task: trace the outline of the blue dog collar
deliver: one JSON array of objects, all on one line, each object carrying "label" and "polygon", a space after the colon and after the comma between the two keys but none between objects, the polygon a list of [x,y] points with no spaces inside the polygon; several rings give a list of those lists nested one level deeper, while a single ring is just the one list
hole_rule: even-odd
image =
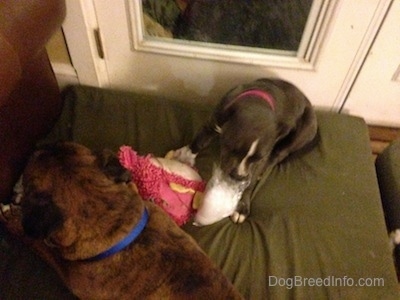
[{"label": "blue dog collar", "polygon": [[97,261],[108,257],[117,253],[125,248],[135,241],[136,238],[141,234],[148,222],[149,217],[147,209],[145,208],[141,218],[139,222],[127,236],[115,245],[110,248],[107,250],[91,258],[85,259],[83,260],[86,261]]}]

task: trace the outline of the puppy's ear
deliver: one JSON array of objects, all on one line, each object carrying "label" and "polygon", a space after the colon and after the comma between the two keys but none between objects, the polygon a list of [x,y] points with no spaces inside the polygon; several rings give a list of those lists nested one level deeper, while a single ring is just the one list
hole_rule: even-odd
[{"label": "puppy's ear", "polygon": [[123,182],[127,183],[131,181],[131,173],[121,165],[118,158],[116,154],[110,150],[106,149],[102,151],[94,154],[97,156],[97,161],[100,168],[108,178],[112,179],[115,183],[119,183]]}]

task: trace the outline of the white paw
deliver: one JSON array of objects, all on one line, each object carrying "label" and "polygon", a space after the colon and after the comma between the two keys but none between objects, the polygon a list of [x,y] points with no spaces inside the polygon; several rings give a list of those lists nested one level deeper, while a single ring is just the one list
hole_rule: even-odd
[{"label": "white paw", "polygon": [[6,216],[11,210],[11,206],[8,204],[6,204],[0,203],[0,220],[1,220],[6,222],[7,221],[7,217]]},{"label": "white paw", "polygon": [[233,223],[237,224],[241,224],[242,223],[246,220],[246,216],[235,211],[230,217]]},{"label": "white paw", "polygon": [[0,212],[4,214],[8,212],[9,210],[10,212],[11,206],[8,204],[6,204],[0,203]]},{"label": "white paw", "polygon": [[400,229],[397,229],[393,231],[390,234],[390,242],[391,246],[393,249],[398,245],[400,244]]},{"label": "white paw", "polygon": [[195,161],[197,154],[192,153],[192,152],[189,147],[190,146],[185,146],[181,148],[174,151],[173,155],[173,159],[177,160],[181,162],[189,165],[193,167],[195,165]]}]

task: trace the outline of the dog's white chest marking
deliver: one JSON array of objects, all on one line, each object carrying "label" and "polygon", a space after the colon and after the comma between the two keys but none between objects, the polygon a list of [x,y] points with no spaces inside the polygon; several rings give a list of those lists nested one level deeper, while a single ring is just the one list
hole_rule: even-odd
[{"label": "dog's white chest marking", "polygon": [[248,174],[247,164],[247,160],[254,154],[257,148],[259,141],[259,139],[256,139],[251,145],[246,155],[240,163],[237,170],[239,176],[247,176]]},{"label": "dog's white chest marking", "polygon": [[216,124],[215,125],[215,129],[214,127],[215,132],[219,133],[217,134],[222,134],[222,132],[223,132],[221,127]]}]

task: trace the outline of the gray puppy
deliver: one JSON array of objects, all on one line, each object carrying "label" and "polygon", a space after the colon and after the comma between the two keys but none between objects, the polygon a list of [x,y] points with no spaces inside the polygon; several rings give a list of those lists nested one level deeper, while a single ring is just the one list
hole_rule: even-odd
[{"label": "gray puppy", "polygon": [[248,181],[248,186],[243,193],[234,213],[230,216],[234,223],[242,223],[250,213],[250,201],[252,192],[261,175],[269,168],[279,163],[292,153],[304,147],[313,140],[317,132],[317,122],[315,113],[310,102],[302,92],[291,83],[277,79],[260,79],[253,82],[237,86],[227,93],[216,107],[211,117],[197,134],[191,144],[176,151],[176,158],[194,166],[196,155],[203,149],[208,146],[215,137],[219,136],[221,152],[220,159],[220,167],[225,174],[238,181]]}]

